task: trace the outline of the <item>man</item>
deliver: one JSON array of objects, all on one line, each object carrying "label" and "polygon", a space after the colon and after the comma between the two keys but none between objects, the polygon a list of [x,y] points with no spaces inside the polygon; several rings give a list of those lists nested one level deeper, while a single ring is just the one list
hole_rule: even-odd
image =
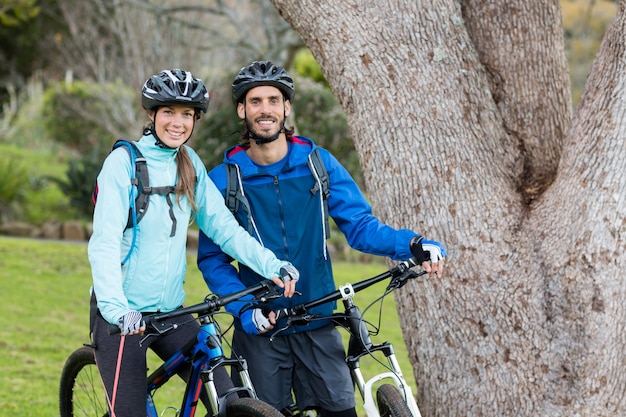
[{"label": "man", "polygon": [[[327,232],[326,203],[328,212],[354,249],[402,261],[414,256],[430,274],[442,275],[445,248],[437,242],[424,240],[422,236],[407,229],[397,230],[383,223],[373,215],[369,203],[344,167],[326,150],[319,148],[309,138],[293,136],[293,128],[285,128],[285,119],[289,116],[294,92],[294,81],[282,67],[266,61],[254,62],[240,71],[232,83],[233,98],[238,115],[245,123],[241,143],[228,149],[223,163],[208,174],[221,192],[225,195],[230,171],[226,164],[236,165],[237,180],[249,204],[239,204],[236,214],[239,221],[251,234],[280,258],[290,261],[301,273],[295,288],[302,296],[273,300],[271,306],[273,310],[308,302],[336,289],[326,245]],[[233,351],[247,359],[252,380],[259,398],[284,412],[292,402],[292,388],[299,409],[320,408],[327,417],[356,417],[354,393],[340,334],[328,320],[320,320],[303,327],[293,327],[269,341],[276,323],[272,312],[267,318],[260,309],[242,310],[244,303],[230,305],[229,310],[236,318],[233,339]],[[264,279],[240,263],[238,272],[227,255],[207,237],[201,233],[198,252],[198,265],[210,289],[219,295],[234,292]],[[314,157],[315,152],[319,153],[329,179],[329,193],[326,197],[318,173],[311,169],[308,160]],[[334,302],[311,309],[311,313],[329,317],[335,307]]]}]

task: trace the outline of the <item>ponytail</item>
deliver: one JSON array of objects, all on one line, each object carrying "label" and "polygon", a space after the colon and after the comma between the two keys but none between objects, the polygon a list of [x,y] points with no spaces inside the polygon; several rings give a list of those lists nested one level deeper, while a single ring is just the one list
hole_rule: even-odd
[{"label": "ponytail", "polygon": [[182,197],[187,197],[192,211],[192,217],[196,211],[195,196],[195,190],[197,179],[196,173],[192,162],[186,149],[185,145],[180,146],[176,156],[178,180],[176,186],[176,198],[179,205]]}]

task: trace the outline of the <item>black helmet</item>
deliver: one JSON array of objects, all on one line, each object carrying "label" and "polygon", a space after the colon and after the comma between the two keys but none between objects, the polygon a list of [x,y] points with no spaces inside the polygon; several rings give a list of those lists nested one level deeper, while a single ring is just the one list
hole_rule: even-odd
[{"label": "black helmet", "polygon": [[142,88],[142,106],[147,110],[151,110],[157,107],[165,105],[187,105],[201,110],[206,113],[209,102],[209,95],[207,90],[202,81],[194,77],[190,72],[176,69],[162,71],[150,77],[144,84]]},{"label": "black helmet", "polygon": [[232,90],[233,100],[235,104],[239,103],[250,89],[259,86],[272,86],[278,88],[288,100],[292,101],[294,93],[294,83],[291,77],[282,66],[276,65],[269,61],[256,61],[246,67],[243,67],[234,79],[232,86]]}]

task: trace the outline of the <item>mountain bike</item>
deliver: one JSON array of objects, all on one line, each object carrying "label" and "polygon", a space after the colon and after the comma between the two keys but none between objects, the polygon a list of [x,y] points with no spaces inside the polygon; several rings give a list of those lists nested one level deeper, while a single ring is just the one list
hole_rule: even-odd
[{"label": "mountain bike", "polygon": [[[409,260],[399,263],[388,271],[374,277],[360,281],[352,285],[348,282],[337,290],[310,302],[275,311],[277,321],[286,317],[286,324],[275,332],[272,338],[294,325],[305,325],[313,321],[328,318],[308,313],[308,310],[322,304],[342,299],[344,311],[340,313],[334,313],[330,318],[335,326],[345,329],[349,335],[346,360],[354,384],[357,388],[363,401],[363,407],[368,417],[421,417],[415,398],[403,376],[400,366],[396,358],[392,344],[386,341],[379,344],[373,344],[368,326],[359,308],[354,302],[355,293],[389,278],[391,279],[383,295],[375,303],[397,289],[403,286],[411,279],[424,275],[425,271],[416,272],[412,268],[418,265],[413,257]],[[360,360],[367,355],[372,356],[386,371],[375,375],[366,381],[360,367]],[[308,410],[301,414],[308,416],[315,415],[315,410]],[[298,415],[297,407],[294,403],[290,409],[294,415]],[[386,358],[387,364],[380,360],[381,353]]]},{"label": "mountain bike", "polygon": [[[255,300],[263,300],[282,296],[271,280],[266,280],[256,285],[228,296],[220,297],[210,295],[201,303],[169,312],[145,316],[146,330],[144,337],[163,334],[177,327],[163,321],[188,314],[195,314],[201,326],[197,337],[187,343],[182,350],[172,356],[147,377],[147,417],[159,417],[154,400],[154,394],[173,377],[184,363],[191,363],[192,370],[179,407],[168,406],[162,411],[161,416],[168,410],[173,411],[177,417],[191,417],[195,415],[203,386],[208,394],[212,416],[246,417],[283,417],[279,411],[258,399],[247,370],[247,364],[244,358],[225,358],[219,328],[214,318],[214,314],[227,304],[250,294],[256,295]],[[60,381],[60,417],[94,417],[110,416],[103,384],[100,379],[94,356],[93,346],[87,344],[72,353],[65,362]],[[232,372],[238,372],[242,383],[219,396],[213,378],[215,370],[225,366],[229,367]],[[119,332],[118,326],[112,326],[110,333]]]}]

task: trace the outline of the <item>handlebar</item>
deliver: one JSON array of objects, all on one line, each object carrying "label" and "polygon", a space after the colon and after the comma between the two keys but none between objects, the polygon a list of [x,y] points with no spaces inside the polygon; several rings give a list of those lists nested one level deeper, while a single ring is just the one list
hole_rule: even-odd
[{"label": "handlebar", "polygon": [[[248,295],[254,295],[257,302],[267,302],[270,298],[275,298],[282,295],[277,289],[273,281],[269,279],[266,279],[257,284],[231,294],[220,297],[214,295],[210,295],[205,298],[204,302],[181,308],[168,312],[154,314],[144,317],[146,325],[153,327],[155,324],[168,319],[182,316],[188,314],[196,314],[199,316],[205,316],[213,314],[220,310],[224,306],[232,302],[237,301]],[[118,326],[111,324],[109,328],[109,334],[116,334],[121,332]]]},{"label": "handlebar", "polygon": [[[353,284],[352,288],[355,293],[363,290],[390,277],[392,277],[387,289],[393,288],[394,289],[400,288],[406,284],[409,280],[426,274],[426,271],[415,272],[411,268],[418,266],[417,260],[413,257],[408,260],[400,262],[395,266],[387,271],[371,278]],[[342,292],[343,288],[306,303],[278,310],[274,312],[276,321],[287,317],[304,316],[308,310],[319,305],[338,300],[345,296]]]}]

